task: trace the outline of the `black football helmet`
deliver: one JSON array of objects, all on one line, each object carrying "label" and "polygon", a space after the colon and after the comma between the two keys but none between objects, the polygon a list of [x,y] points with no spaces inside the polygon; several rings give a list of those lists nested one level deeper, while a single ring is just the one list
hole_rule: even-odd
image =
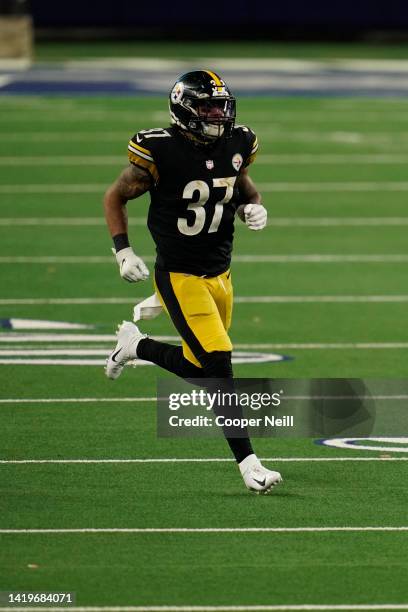
[{"label": "black football helmet", "polygon": [[211,142],[223,136],[229,137],[235,124],[236,112],[236,102],[227,85],[217,74],[209,70],[200,70],[186,73],[179,77],[172,89],[169,96],[169,106],[172,123],[177,125],[181,129],[191,133],[201,142]]}]

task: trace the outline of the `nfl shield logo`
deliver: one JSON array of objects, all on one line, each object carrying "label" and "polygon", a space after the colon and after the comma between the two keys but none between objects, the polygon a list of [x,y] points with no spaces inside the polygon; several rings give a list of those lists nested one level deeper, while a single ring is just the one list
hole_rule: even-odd
[{"label": "nfl shield logo", "polygon": [[207,159],[206,164],[207,169],[212,170],[214,167],[214,161],[212,160],[208,160]]}]

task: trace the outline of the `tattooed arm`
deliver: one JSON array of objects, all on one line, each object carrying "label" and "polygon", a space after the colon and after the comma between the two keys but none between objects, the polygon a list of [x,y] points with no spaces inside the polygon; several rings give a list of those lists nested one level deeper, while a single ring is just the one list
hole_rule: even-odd
[{"label": "tattooed arm", "polygon": [[128,226],[126,203],[130,200],[140,196],[151,188],[153,182],[148,172],[134,165],[129,165],[106,192],[104,199],[104,208],[106,221],[114,243],[116,259],[120,269],[120,276],[129,282],[135,282],[147,279],[149,272],[144,262],[134,252],[129,242],[127,230]]},{"label": "tattooed arm", "polygon": [[106,221],[112,237],[123,234],[127,234],[127,212],[126,205],[129,200],[139,197],[150,189],[153,183],[152,179],[149,173],[141,168],[134,165],[129,165],[121,174],[118,178],[107,190],[104,199],[104,208]]}]

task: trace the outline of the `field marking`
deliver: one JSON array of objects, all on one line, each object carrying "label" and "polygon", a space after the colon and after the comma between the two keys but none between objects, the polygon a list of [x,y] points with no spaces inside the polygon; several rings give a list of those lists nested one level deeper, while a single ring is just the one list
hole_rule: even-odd
[{"label": "field marking", "polygon": [[263,612],[294,612],[345,611],[365,611],[408,610],[408,604],[296,604],[292,605],[288,604],[274,605],[264,604],[258,605],[184,605],[180,606],[172,605],[125,606],[72,606],[66,607],[62,606],[54,607],[35,606],[35,608],[31,607],[0,607],[0,612],[26,612],[31,609],[38,610],[44,612],[59,612],[57,611],[72,612],[254,612],[258,611]]},{"label": "field marking", "polygon": [[404,154],[329,154],[265,154],[257,157],[256,163],[263,165],[329,165],[345,164],[356,165],[365,164],[369,165],[374,164],[404,164],[408,163],[408,155]]},{"label": "field marking", "polygon": [[311,612],[328,611],[365,611],[408,610],[408,604],[296,604],[292,605],[288,604],[275,605],[262,604],[258,605],[184,605],[180,606],[170,605],[125,606],[71,606],[45,607],[36,605],[35,608],[12,606],[14,607],[0,607],[0,612],[25,612],[31,609],[38,610],[44,612],[59,612],[57,611],[72,612],[254,612],[258,611],[263,612],[300,612],[307,611]]},{"label": "field marking", "polygon": [[[105,397],[55,398],[0,398],[0,404],[31,403],[35,404],[58,403],[87,403],[110,402],[156,402],[157,396],[145,397],[135,396],[137,397]],[[353,395],[288,395],[282,397],[282,401],[298,401],[321,400],[340,400],[357,399],[357,396]],[[408,394],[397,394],[383,395],[368,395],[358,396],[358,399],[364,400],[387,401],[403,401],[408,400]],[[397,440],[408,442],[408,438],[398,438]]]},{"label": "field marking", "polygon": [[400,181],[390,181],[378,182],[372,181],[360,182],[357,181],[353,182],[271,182],[258,184],[259,190],[265,192],[374,192],[383,192],[408,191],[408,182]]},{"label": "field marking", "polygon": [[[408,217],[308,217],[304,218],[300,217],[269,217],[268,227],[357,227],[374,227],[393,226],[408,225]],[[243,225],[240,227],[246,227]]]},{"label": "field marking", "polygon": [[[245,350],[288,349],[305,349],[309,350],[330,349],[404,349],[408,348],[408,342],[351,342],[329,343],[312,343],[238,343],[234,344],[234,349]],[[17,332],[0,333],[0,343],[31,342],[112,342],[117,340],[116,335],[112,334],[64,334],[40,333],[24,334]],[[157,336],[156,339],[171,341],[179,341],[179,338],[175,336]]]},{"label": "field marking", "polygon": [[[9,460],[4,459],[0,460],[0,465],[6,465],[10,464],[14,465],[39,464],[151,464],[170,463],[174,464],[197,463],[235,463],[235,459],[231,458],[148,458],[146,459],[31,459]],[[284,463],[317,462],[346,462],[350,461],[359,462],[378,461],[383,462],[408,461],[408,457],[261,457],[260,460],[264,462]],[[392,452],[401,452],[399,448],[395,447]]]},{"label": "field marking", "polygon": [[242,344],[234,344],[235,348],[246,349],[250,347],[254,349],[302,349],[309,350],[332,349],[356,349],[360,350],[373,349],[404,349],[408,348],[408,342],[387,342],[371,343],[367,342],[353,343],[341,342],[339,343],[286,343]]},{"label": "field marking", "polygon": [[[352,182],[276,182],[258,183],[259,190],[265,192],[383,192],[403,192],[408,191],[408,181],[370,181],[362,182],[354,181]],[[36,194],[64,193],[68,194],[91,193],[102,194],[110,186],[106,183],[74,184],[51,184],[6,184],[0,185],[0,194],[13,194],[17,195],[30,194]]]},{"label": "field marking", "polygon": [[[394,154],[396,144],[403,147],[403,154],[407,153],[405,149],[408,138],[408,131],[388,132],[365,132],[353,130],[332,130],[328,131],[298,130],[290,131],[273,127],[263,129],[262,136],[263,142],[288,142],[286,141],[297,142],[343,143],[355,145],[368,144],[377,144],[383,147],[388,144],[393,147],[392,152]],[[2,142],[14,142],[25,143],[29,142],[40,143],[51,142],[60,143],[62,137],[65,143],[70,142],[105,142],[126,143],[129,138],[129,130],[103,131],[99,130],[91,131],[73,131],[61,132],[61,130],[50,130],[26,131],[7,133],[2,134]],[[125,166],[127,158],[122,156]]]},{"label": "field marking", "polygon": [[[274,304],[297,303],[295,304],[318,303],[404,303],[408,302],[408,294],[403,295],[298,295],[247,296],[234,296],[234,303],[253,304],[269,303]],[[136,304],[144,298],[111,297],[109,298],[0,298],[0,305],[91,305],[104,304],[108,305],[127,304]]]},{"label": "field marking", "polygon": [[[403,226],[408,225],[408,217],[304,217],[269,217],[268,226],[272,228],[277,227],[360,227],[384,227]],[[33,227],[46,227],[51,226],[60,227],[77,226],[81,227],[92,226],[105,226],[106,220],[100,217],[59,217],[55,218],[37,217],[15,217],[13,218],[0,218],[0,227],[22,227],[26,226]],[[146,226],[146,217],[133,217],[129,219],[129,225],[138,226]],[[245,228],[245,224],[237,225],[237,228]]]},{"label": "field marking", "polygon": [[0,167],[3,166],[59,166],[94,165],[98,166],[103,165],[109,165],[109,166],[121,164],[125,167],[128,163],[124,155],[115,156],[57,156],[39,156],[0,156]]},{"label": "field marking", "polygon": [[302,304],[307,303],[404,303],[408,301],[408,295],[314,295],[297,296],[295,295],[277,295],[273,296],[238,296],[234,297],[234,303],[253,303],[257,304],[262,303],[298,303]]},{"label": "field marking", "polygon": [[[279,263],[283,264],[294,263],[408,263],[408,254],[351,254],[347,255],[335,254],[289,254],[281,255],[235,255],[233,259],[234,263]],[[114,257],[101,256],[2,256],[0,259],[0,264],[72,264],[76,265],[81,264],[114,264]],[[155,256],[145,255],[141,255],[142,259],[149,264],[155,262]]]},{"label": "field marking", "polygon": [[115,397],[111,398],[107,397],[102,398],[86,397],[87,398],[82,397],[80,398],[0,398],[0,404],[15,403],[84,403],[107,402],[154,402],[158,399],[155,397],[121,397],[117,398]]},{"label": "field marking", "polygon": [[336,526],[332,527],[238,527],[234,528],[222,527],[193,528],[187,527],[151,528],[62,528],[49,529],[47,528],[25,529],[0,529],[0,534],[31,534],[94,533],[133,533],[137,534],[150,533],[307,533],[336,532],[408,532],[408,526]]},{"label": "field marking", "polygon": [[[28,350],[24,348],[16,350],[14,346],[13,350],[6,349],[0,351],[0,364],[5,365],[29,365],[92,366],[101,367],[106,365],[106,358],[110,349],[104,348],[65,348],[57,349],[53,348]],[[282,361],[289,358],[283,355],[257,352],[242,352],[234,350],[232,356],[232,364],[239,364],[247,363],[255,364]],[[146,366],[154,366],[152,362],[136,358],[128,362],[126,365],[135,367]],[[99,359],[98,356],[103,356],[103,359]]]},{"label": "field marking", "polygon": [[[0,342],[44,342],[69,342],[73,343],[84,342],[105,342],[109,343],[118,341],[116,334],[80,334],[74,333],[70,334],[64,333],[33,333],[9,332],[0,333]],[[179,336],[154,336],[155,339],[165,341],[179,341]]]},{"label": "field marking", "polygon": [[[341,165],[345,164],[356,165],[408,164],[408,154],[337,154],[329,153],[327,154],[265,154],[257,157],[257,164],[266,165]],[[81,166],[85,164],[89,166],[112,166],[121,164],[126,166],[126,160],[123,155],[111,156],[107,155],[87,156],[72,155],[68,156],[55,155],[57,156],[38,155],[36,156],[0,156],[0,166],[26,166],[30,167],[43,166]]]},{"label": "field marking", "polygon": [[[408,438],[372,437],[367,437],[365,438],[343,438],[327,439],[322,441],[322,445],[337,448],[350,450],[364,450],[382,452],[399,452],[408,453],[408,447],[397,446],[397,444],[408,444]],[[380,446],[359,444],[359,442],[370,441],[377,442],[383,444]],[[394,444],[392,446],[383,446],[388,443]]]},{"label": "field marking", "polygon": [[[102,217],[16,217],[12,218],[0,218],[0,226],[31,226],[60,226],[64,227],[69,226],[105,226],[107,221]],[[131,217],[128,221],[129,225],[141,225],[146,226],[147,221],[147,217]],[[407,219],[406,217],[408,225],[408,216]]]},{"label": "field marking", "polygon": [[7,349],[0,349],[0,357],[34,357],[67,356],[83,356],[87,357],[92,356],[102,356],[107,357],[107,350],[104,348],[42,348],[28,349],[25,348],[21,349]]}]

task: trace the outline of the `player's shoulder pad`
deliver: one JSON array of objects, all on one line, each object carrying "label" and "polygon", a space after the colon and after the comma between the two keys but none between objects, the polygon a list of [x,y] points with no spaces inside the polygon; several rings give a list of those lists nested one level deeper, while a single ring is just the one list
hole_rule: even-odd
[{"label": "player's shoulder pad", "polygon": [[157,158],[159,153],[160,147],[164,140],[171,137],[170,131],[162,128],[152,128],[154,129],[141,130],[134,135],[130,140],[128,144],[128,160],[133,164],[147,169],[152,176],[155,182],[158,180]]},{"label": "player's shoulder pad", "polygon": [[253,162],[256,156],[258,149],[258,142],[257,137],[255,133],[252,129],[247,126],[243,125],[238,125],[233,129],[238,134],[244,139],[245,144],[247,148],[247,157],[244,166],[246,166]]}]

